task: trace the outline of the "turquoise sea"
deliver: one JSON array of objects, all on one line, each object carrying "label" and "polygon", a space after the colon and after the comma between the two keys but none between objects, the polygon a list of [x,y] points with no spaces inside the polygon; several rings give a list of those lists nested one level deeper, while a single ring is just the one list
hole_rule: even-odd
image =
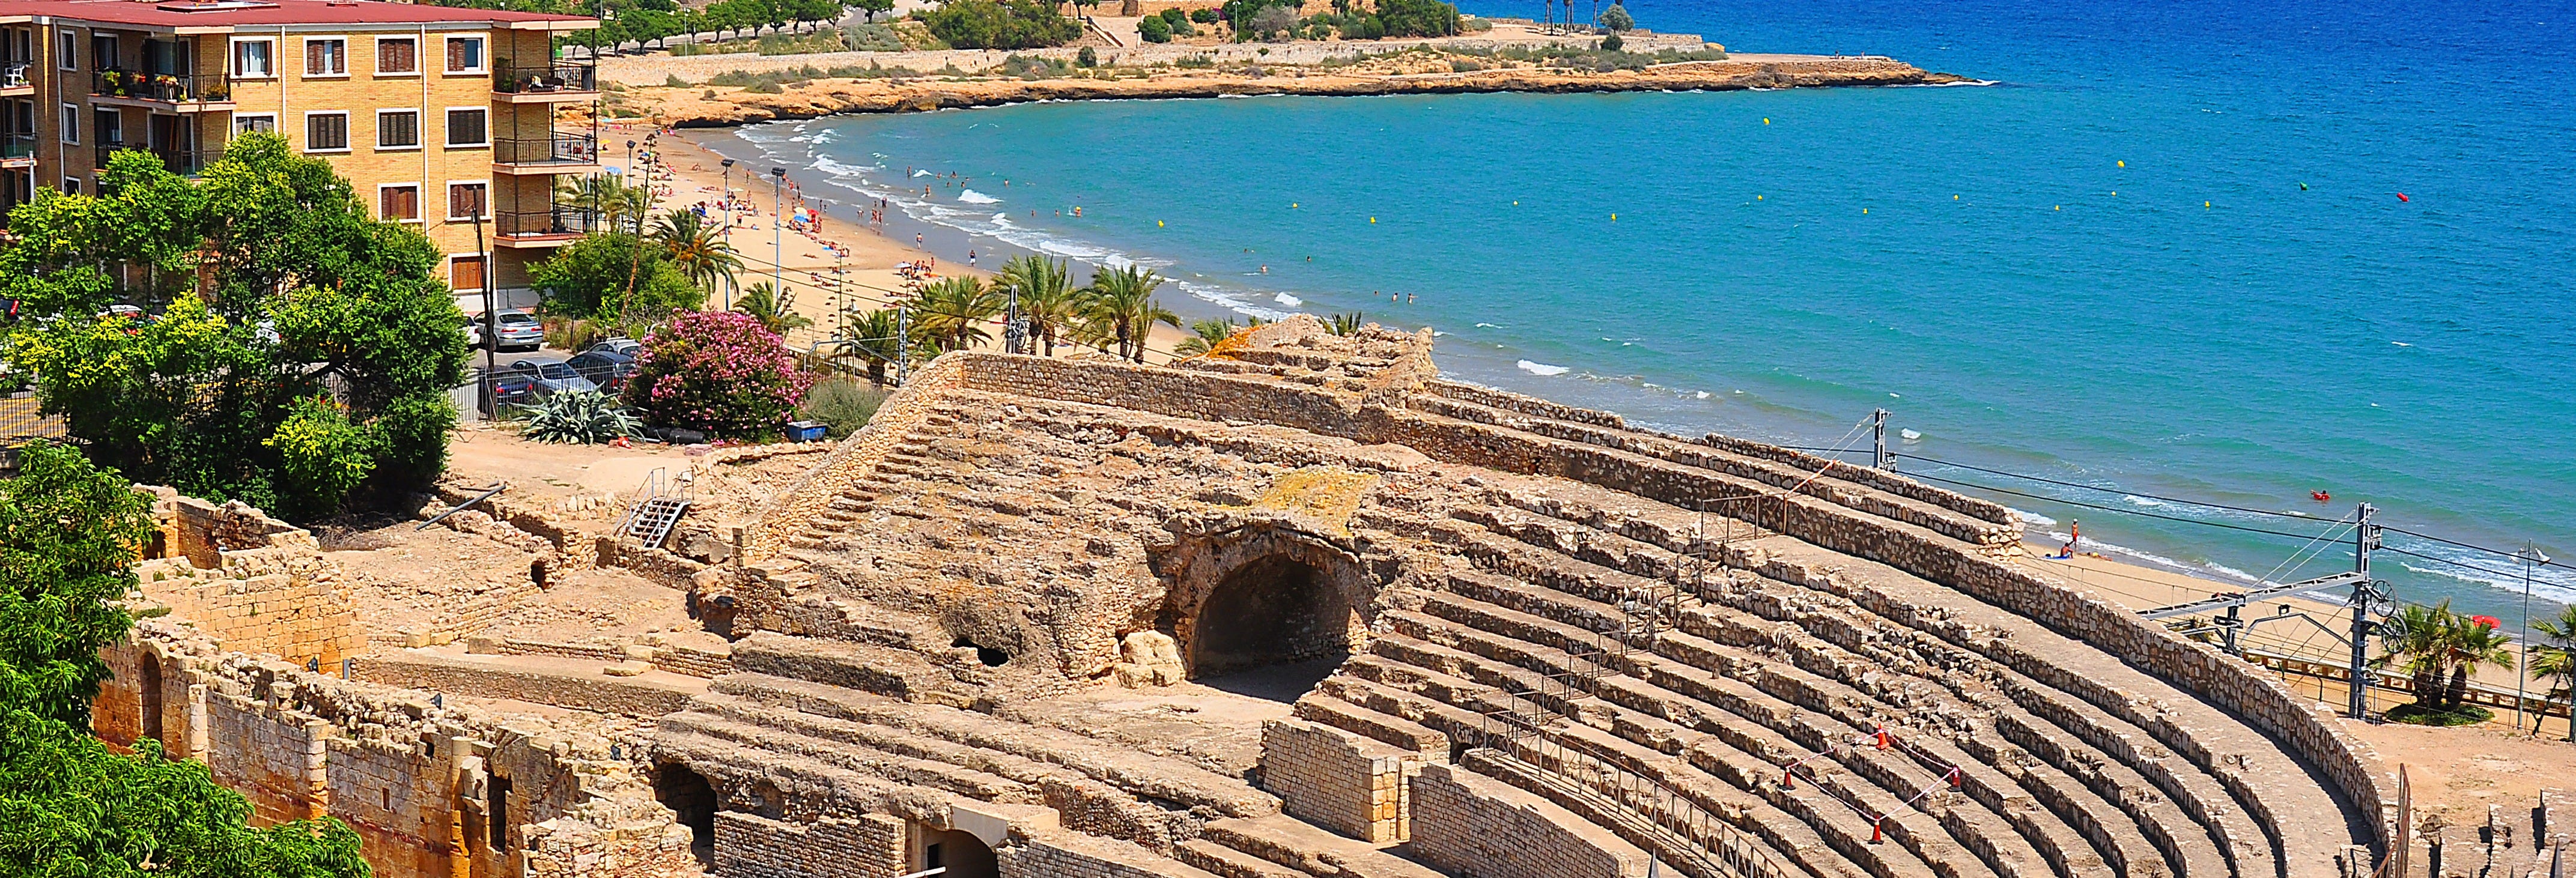
[{"label": "turquoise sea", "polygon": [[[848,202],[892,196],[904,213],[888,234],[925,234],[944,260],[983,263],[1033,249],[1095,263],[1144,262],[1181,281],[1166,296],[1185,315],[1365,312],[1372,321],[1441,330],[1440,366],[1464,379],[1617,411],[1666,430],[1736,432],[1800,445],[1868,448],[1852,425],[1885,406],[1908,454],[2113,490],[2088,491],[1905,459],[1913,472],[2037,495],[1994,494],[2058,534],[2079,517],[2089,545],[2227,580],[2303,578],[2349,568],[2349,546],[2298,556],[2302,539],[2131,515],[2134,511],[2309,536],[2366,500],[2396,532],[2375,568],[2409,600],[2453,599],[2515,620],[2523,565],[2429,538],[2576,559],[2576,118],[2560,74],[2576,65],[2576,5],[2564,2],[2104,2],[1822,0],[1799,4],[1633,0],[1643,27],[1702,34],[1737,51],[1878,53],[1991,82],[1985,86],[1572,96],[1513,95],[1070,103],[764,125],[715,146],[788,167],[810,195]],[[2541,567],[2534,592],[2576,602],[2576,568]],[[2145,495],[2318,516],[2311,521],[2189,506]],[[1469,13],[1533,16],[1539,4],[1468,1]],[[962,175],[926,198],[907,168]]]}]

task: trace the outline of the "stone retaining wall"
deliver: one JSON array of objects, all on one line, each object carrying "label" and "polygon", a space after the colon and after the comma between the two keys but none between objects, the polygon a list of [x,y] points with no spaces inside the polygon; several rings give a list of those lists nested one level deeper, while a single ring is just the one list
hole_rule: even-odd
[{"label": "stone retaining wall", "polygon": [[1544,799],[1450,764],[1424,765],[1412,783],[1415,811],[1411,848],[1427,864],[1463,878],[1644,878],[1650,862],[1646,852]]},{"label": "stone retaining wall", "polygon": [[746,562],[755,562],[776,556],[786,546],[786,540],[824,509],[840,490],[871,470],[888,455],[901,448],[909,433],[927,421],[933,407],[927,404],[928,398],[963,385],[962,353],[941,356],[913,374],[906,383],[883,403],[876,417],[840,445],[812,471],[781,493],[757,518],[758,524],[747,536]]},{"label": "stone retaining wall", "polygon": [[674,687],[593,675],[581,676],[516,670],[416,655],[356,657],[351,670],[355,680],[401,688],[427,690],[515,700],[611,714],[656,717],[683,710],[694,693]]},{"label": "stone retaining wall", "polygon": [[146,488],[159,495],[153,509],[157,532],[135,569],[144,596],[237,650],[332,666],[360,647],[350,595],[338,566],[322,557],[312,535],[237,502],[218,506],[162,488]]},{"label": "stone retaining wall", "polygon": [[733,810],[715,813],[715,875],[719,878],[892,878],[905,873],[906,821],[883,813],[854,818],[824,817],[807,824],[793,824]]},{"label": "stone retaining wall", "polygon": [[[528,718],[492,719],[456,704],[436,704],[428,692],[397,690],[235,652],[172,619],[140,621],[126,641],[101,652],[117,675],[104,686],[95,707],[99,715],[151,719],[98,725],[93,731],[112,744],[129,745],[145,734],[164,740],[173,756],[205,761],[217,782],[243,793],[262,822],[328,815],[348,822],[362,838],[362,852],[378,875],[400,878],[470,874],[495,878],[680,878],[700,871],[688,850],[688,835],[635,775],[631,762],[610,756],[612,742],[597,735],[597,718],[571,718],[558,725]],[[498,809],[509,817],[497,836],[484,820]],[[141,682],[160,680],[159,694],[148,696]]]},{"label": "stone retaining wall", "polygon": [[1264,722],[1260,775],[1262,789],[1281,797],[1284,812],[1346,836],[1375,844],[1405,841],[1411,830],[1406,798],[1408,776],[1420,769],[1422,756],[1330,726],[1297,719],[1277,719]]}]

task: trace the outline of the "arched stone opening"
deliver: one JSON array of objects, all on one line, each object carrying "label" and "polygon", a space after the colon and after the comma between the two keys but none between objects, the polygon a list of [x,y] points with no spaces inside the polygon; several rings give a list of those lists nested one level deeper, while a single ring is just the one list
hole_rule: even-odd
[{"label": "arched stone opening", "polygon": [[137,739],[151,739],[157,742],[167,742],[165,719],[163,669],[159,656],[150,649],[139,649],[135,652],[138,663],[137,687],[139,698],[140,726]]},{"label": "arched stone opening", "polygon": [[912,859],[912,872],[943,868],[942,878],[999,878],[998,860],[990,847],[972,833],[958,829],[937,829],[921,825],[916,833],[917,846]]},{"label": "arched stone opening", "polygon": [[692,853],[702,864],[713,865],[714,820],[719,800],[707,779],[681,763],[659,763],[654,781],[656,799],[676,813],[676,822],[689,828],[692,834]]},{"label": "arched stone opening", "polygon": [[1200,605],[1186,653],[1192,678],[1220,676],[1264,667],[1346,656],[1351,646],[1350,623],[1353,610],[1319,567],[1287,555],[1270,555],[1239,566],[1216,583]]}]

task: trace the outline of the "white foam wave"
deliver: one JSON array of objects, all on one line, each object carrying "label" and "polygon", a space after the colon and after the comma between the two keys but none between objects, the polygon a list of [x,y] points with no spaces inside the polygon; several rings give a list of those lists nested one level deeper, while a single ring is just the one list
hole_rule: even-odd
[{"label": "white foam wave", "polygon": [[1303,300],[1286,292],[1279,292],[1274,295],[1273,299],[1279,304],[1292,308],[1303,306]]},{"label": "white foam wave", "polygon": [[1516,364],[1517,368],[1535,375],[1544,376],[1552,376],[1563,375],[1570,371],[1569,367],[1538,363],[1525,359],[1521,359]]},{"label": "white foam wave", "polygon": [[1484,322],[1478,322],[1473,325],[1477,328],[1503,328],[1496,324]]},{"label": "white foam wave", "polygon": [[914,169],[909,176],[913,178],[927,177],[932,175],[932,172],[926,169]]},{"label": "white foam wave", "polygon": [[1695,395],[1697,399],[1703,399],[1703,400],[1711,398],[1711,393],[1707,391],[1698,391]]},{"label": "white foam wave", "polygon": [[970,189],[964,189],[957,198],[959,202],[974,204],[998,204],[1001,200]]}]

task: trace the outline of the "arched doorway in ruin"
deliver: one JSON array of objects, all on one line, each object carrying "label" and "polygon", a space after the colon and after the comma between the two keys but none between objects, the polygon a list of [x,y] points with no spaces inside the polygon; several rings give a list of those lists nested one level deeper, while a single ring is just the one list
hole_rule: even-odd
[{"label": "arched doorway in ruin", "polygon": [[713,865],[714,819],[718,806],[718,799],[711,785],[704,777],[682,764],[674,762],[658,763],[653,781],[656,800],[675,811],[677,823],[690,829],[692,834],[692,852],[702,864]]},{"label": "arched doorway in ruin", "polygon": [[1222,533],[1210,539],[1184,539],[1160,564],[1170,586],[1161,620],[1178,643],[1188,678],[1226,690],[1290,702],[1332,671],[1365,638],[1365,617],[1375,594],[1375,582],[1358,558],[1318,536],[1283,527],[1256,525]]},{"label": "arched doorway in ruin", "polygon": [[913,872],[945,868],[940,878],[999,878],[997,858],[989,846],[972,833],[957,829],[935,829],[924,826],[919,828],[915,835],[917,847],[913,857]]}]

